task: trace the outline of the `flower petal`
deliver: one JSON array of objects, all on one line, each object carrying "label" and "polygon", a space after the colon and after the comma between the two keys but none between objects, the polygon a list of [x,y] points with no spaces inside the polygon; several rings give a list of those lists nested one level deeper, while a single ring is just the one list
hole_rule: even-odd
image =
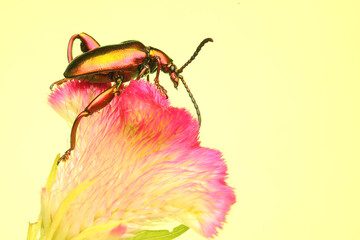
[{"label": "flower petal", "polygon": [[[217,228],[221,228],[230,207],[236,201],[233,189],[226,184],[227,168],[220,152],[212,149],[201,147],[198,140],[199,128],[197,121],[186,110],[170,106],[169,101],[150,83],[143,81],[132,81],[111,103],[99,112],[81,120],[78,131],[76,146],[68,161],[59,165],[56,180],[45,198],[50,203],[43,203],[54,217],[65,199],[76,187],[85,181],[98,180],[78,195],[68,207],[67,211],[57,229],[66,233],[68,237],[73,237],[90,227],[113,221],[122,221],[121,228],[127,230],[122,237],[134,236],[138,231],[150,228],[158,222],[171,219],[177,220],[206,237],[211,237],[217,234]],[[94,97],[110,86],[106,84],[94,84],[78,81],[71,81],[52,93],[49,100],[51,106],[70,123],[79,114]],[[110,236],[113,231],[103,231],[103,234]]]}]

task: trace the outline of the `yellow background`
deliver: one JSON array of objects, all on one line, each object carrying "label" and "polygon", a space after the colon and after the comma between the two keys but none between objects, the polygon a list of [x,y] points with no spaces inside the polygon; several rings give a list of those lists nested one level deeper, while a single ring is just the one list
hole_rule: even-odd
[{"label": "yellow background", "polygon": [[[237,202],[230,211],[225,224],[217,239],[227,240],[344,239],[350,240],[360,239],[359,175],[360,169],[360,105],[360,54],[360,1],[255,1],[233,0],[209,1],[96,1],[37,1],[1,1],[0,6],[1,37],[0,42],[1,135],[0,142],[0,239],[25,239],[28,221],[35,221],[39,211],[39,195],[55,155],[68,147],[70,130],[65,123],[46,103],[49,84],[60,79],[67,65],[66,52],[68,40],[73,33],[87,32],[104,45],[134,39],[165,51],[179,67],[189,58],[202,39],[212,37],[215,41],[206,45],[193,63],[185,69],[183,74],[199,104],[203,119],[201,130],[201,145],[222,150],[229,167],[229,184],[236,188]],[[194,114],[196,114],[184,88],[180,86],[178,91],[173,90],[168,75],[161,74],[161,82],[168,89],[170,98],[174,105],[188,108]],[[203,239],[191,230],[179,239]]]}]

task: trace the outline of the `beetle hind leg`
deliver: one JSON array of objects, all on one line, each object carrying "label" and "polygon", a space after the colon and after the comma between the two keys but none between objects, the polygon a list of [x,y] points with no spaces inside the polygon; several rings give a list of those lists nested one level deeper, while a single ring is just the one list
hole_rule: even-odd
[{"label": "beetle hind leg", "polygon": [[121,79],[119,82],[108,89],[101,93],[91,101],[88,105],[76,118],[73,124],[70,137],[71,138],[70,142],[71,142],[70,147],[65,153],[58,161],[58,165],[62,160],[64,162],[68,160],[72,150],[74,150],[76,145],[76,134],[80,121],[83,117],[87,117],[96,112],[99,111],[105,107],[111,102],[114,97],[119,95],[121,93],[120,92],[119,88],[122,82],[121,83]]},{"label": "beetle hind leg", "polygon": [[55,85],[58,86],[64,83],[73,79],[74,78],[66,78],[62,79],[51,84],[50,86],[50,90],[53,91],[53,88]]}]

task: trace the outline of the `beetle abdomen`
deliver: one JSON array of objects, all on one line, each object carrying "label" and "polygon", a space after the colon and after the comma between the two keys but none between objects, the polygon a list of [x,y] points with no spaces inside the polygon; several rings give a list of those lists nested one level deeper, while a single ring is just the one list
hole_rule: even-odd
[{"label": "beetle abdomen", "polygon": [[148,56],[148,52],[146,51],[145,47],[141,42],[135,41],[127,41],[119,44],[101,47],[92,50],[84,53],[73,60],[68,66],[63,75],[68,78],[73,78],[81,76],[102,73],[121,71],[137,71],[139,66],[142,65]]}]

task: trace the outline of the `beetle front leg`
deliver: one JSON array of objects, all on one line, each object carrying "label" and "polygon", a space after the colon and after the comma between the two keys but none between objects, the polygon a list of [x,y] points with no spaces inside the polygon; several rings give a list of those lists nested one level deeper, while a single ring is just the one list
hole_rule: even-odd
[{"label": "beetle front leg", "polygon": [[155,84],[157,88],[162,94],[168,98],[167,94],[167,90],[162,86],[159,83],[159,76],[161,68],[161,64],[160,59],[159,57],[156,57],[157,63],[157,71],[156,76],[154,80]]},{"label": "beetle front leg", "polygon": [[90,116],[92,114],[100,110],[109,104],[116,95],[117,97],[120,93],[120,90],[118,88],[121,84],[121,80],[120,82],[114,85],[105,91],[100,94],[90,102],[88,106],[77,116],[72,127],[71,134],[71,145],[70,147],[65,153],[58,161],[58,165],[61,161],[67,161],[70,155],[72,150],[74,150],[76,143],[76,135],[77,129],[81,119],[84,117]]}]

